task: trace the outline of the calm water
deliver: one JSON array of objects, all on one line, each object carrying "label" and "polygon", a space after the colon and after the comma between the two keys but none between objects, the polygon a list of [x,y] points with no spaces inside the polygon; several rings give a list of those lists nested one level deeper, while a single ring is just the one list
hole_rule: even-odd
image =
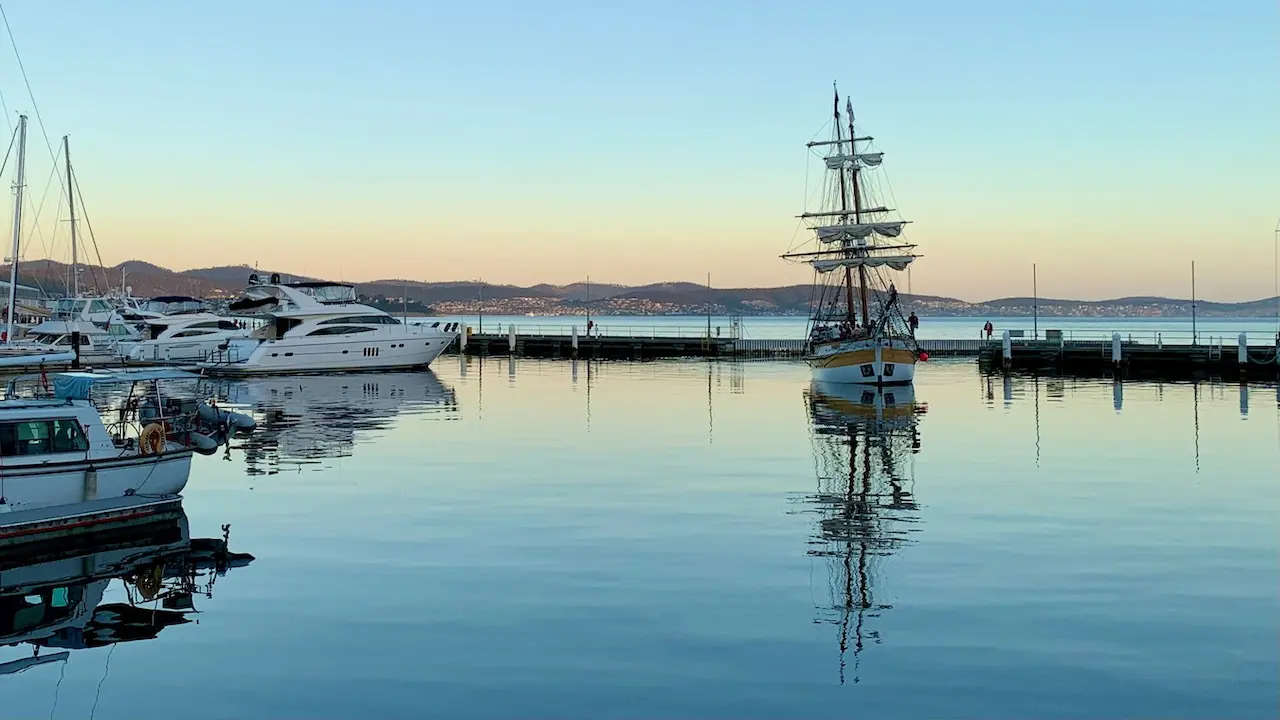
[{"label": "calm water", "polygon": [[[5,718],[451,717],[1057,717],[1264,718],[1277,716],[1278,649],[1280,407],[1275,386],[1124,384],[1080,380],[986,379],[969,363],[929,363],[914,389],[881,396],[811,387],[805,367],[790,363],[581,364],[444,357],[433,373],[266,379],[211,384],[212,391],[256,409],[261,430],[222,457],[197,458],[185,504],[192,535],[215,538],[229,522],[231,549],[257,556],[193,597],[197,612],[159,632],[107,630],[140,579],[110,581],[81,648],[70,642],[68,658],[0,677]],[[0,648],[0,663],[33,657],[31,644]]]}]

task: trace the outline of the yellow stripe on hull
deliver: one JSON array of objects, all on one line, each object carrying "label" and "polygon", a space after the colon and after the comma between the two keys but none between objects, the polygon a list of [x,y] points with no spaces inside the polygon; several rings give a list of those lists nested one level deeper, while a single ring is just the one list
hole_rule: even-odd
[{"label": "yellow stripe on hull", "polygon": [[823,382],[873,384],[883,385],[912,383],[914,376],[914,371],[917,358],[915,353],[905,348],[883,347],[859,348],[820,357],[810,357],[808,361],[815,379]]}]

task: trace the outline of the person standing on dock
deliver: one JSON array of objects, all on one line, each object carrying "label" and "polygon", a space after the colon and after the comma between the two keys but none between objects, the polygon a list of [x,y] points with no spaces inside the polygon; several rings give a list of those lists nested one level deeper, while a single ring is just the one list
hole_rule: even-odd
[{"label": "person standing on dock", "polygon": [[985,332],[987,340],[991,340],[994,329],[993,324],[988,320],[985,324],[983,329]]},{"label": "person standing on dock", "polygon": [[913,310],[908,317],[908,323],[912,337],[914,337],[919,326],[919,319]]}]

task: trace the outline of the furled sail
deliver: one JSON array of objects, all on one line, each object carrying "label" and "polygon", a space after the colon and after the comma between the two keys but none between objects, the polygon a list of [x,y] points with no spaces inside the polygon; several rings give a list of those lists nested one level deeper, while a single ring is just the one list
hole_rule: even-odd
[{"label": "furled sail", "polygon": [[825,226],[815,228],[819,240],[826,241],[831,241],[847,239],[860,239],[868,237],[873,233],[886,237],[897,237],[901,234],[906,221],[885,221],[887,222],[853,223]]},{"label": "furled sail", "polygon": [[869,268],[888,267],[894,270],[903,271],[915,259],[915,255],[897,255],[891,256],[854,257],[830,259],[816,259],[809,262],[818,272],[825,273],[842,267],[865,267]]},{"label": "furled sail", "polygon": [[879,166],[882,162],[884,153],[879,151],[874,153],[842,154],[825,157],[826,168],[831,169],[836,169],[853,167],[864,168]]}]

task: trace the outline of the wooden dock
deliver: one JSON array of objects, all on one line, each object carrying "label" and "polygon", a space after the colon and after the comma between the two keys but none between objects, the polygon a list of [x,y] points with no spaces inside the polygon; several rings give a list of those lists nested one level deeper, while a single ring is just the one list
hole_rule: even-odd
[{"label": "wooden dock", "polygon": [[[691,334],[630,333],[587,336],[541,331],[535,333],[471,334],[453,345],[448,351],[481,356],[505,356],[512,355],[540,358],[573,358],[637,360],[680,357],[753,358],[799,358],[805,355],[807,342],[800,339],[756,339],[721,337]],[[978,356],[985,342],[980,340],[919,340],[920,349],[933,357]]]},{"label": "wooden dock", "polygon": [[984,343],[979,356],[979,365],[985,372],[1022,371],[1084,376],[1159,377],[1174,379],[1193,379],[1210,378],[1264,380],[1280,377],[1280,362],[1277,357],[1278,349],[1276,345],[1254,345],[1218,340],[1205,343],[1170,344],[1127,340],[1116,336],[1112,341],[1096,340],[1019,340]]},{"label": "wooden dock", "polygon": [[[608,336],[574,337],[570,335],[548,334],[514,335],[514,344],[510,334],[473,334],[465,340],[462,351],[469,355],[489,356],[510,355],[539,358],[566,358],[638,360],[677,357],[728,357],[733,355],[733,340],[716,338],[667,336],[652,337]],[[457,353],[459,343],[454,343],[452,350]]]}]

